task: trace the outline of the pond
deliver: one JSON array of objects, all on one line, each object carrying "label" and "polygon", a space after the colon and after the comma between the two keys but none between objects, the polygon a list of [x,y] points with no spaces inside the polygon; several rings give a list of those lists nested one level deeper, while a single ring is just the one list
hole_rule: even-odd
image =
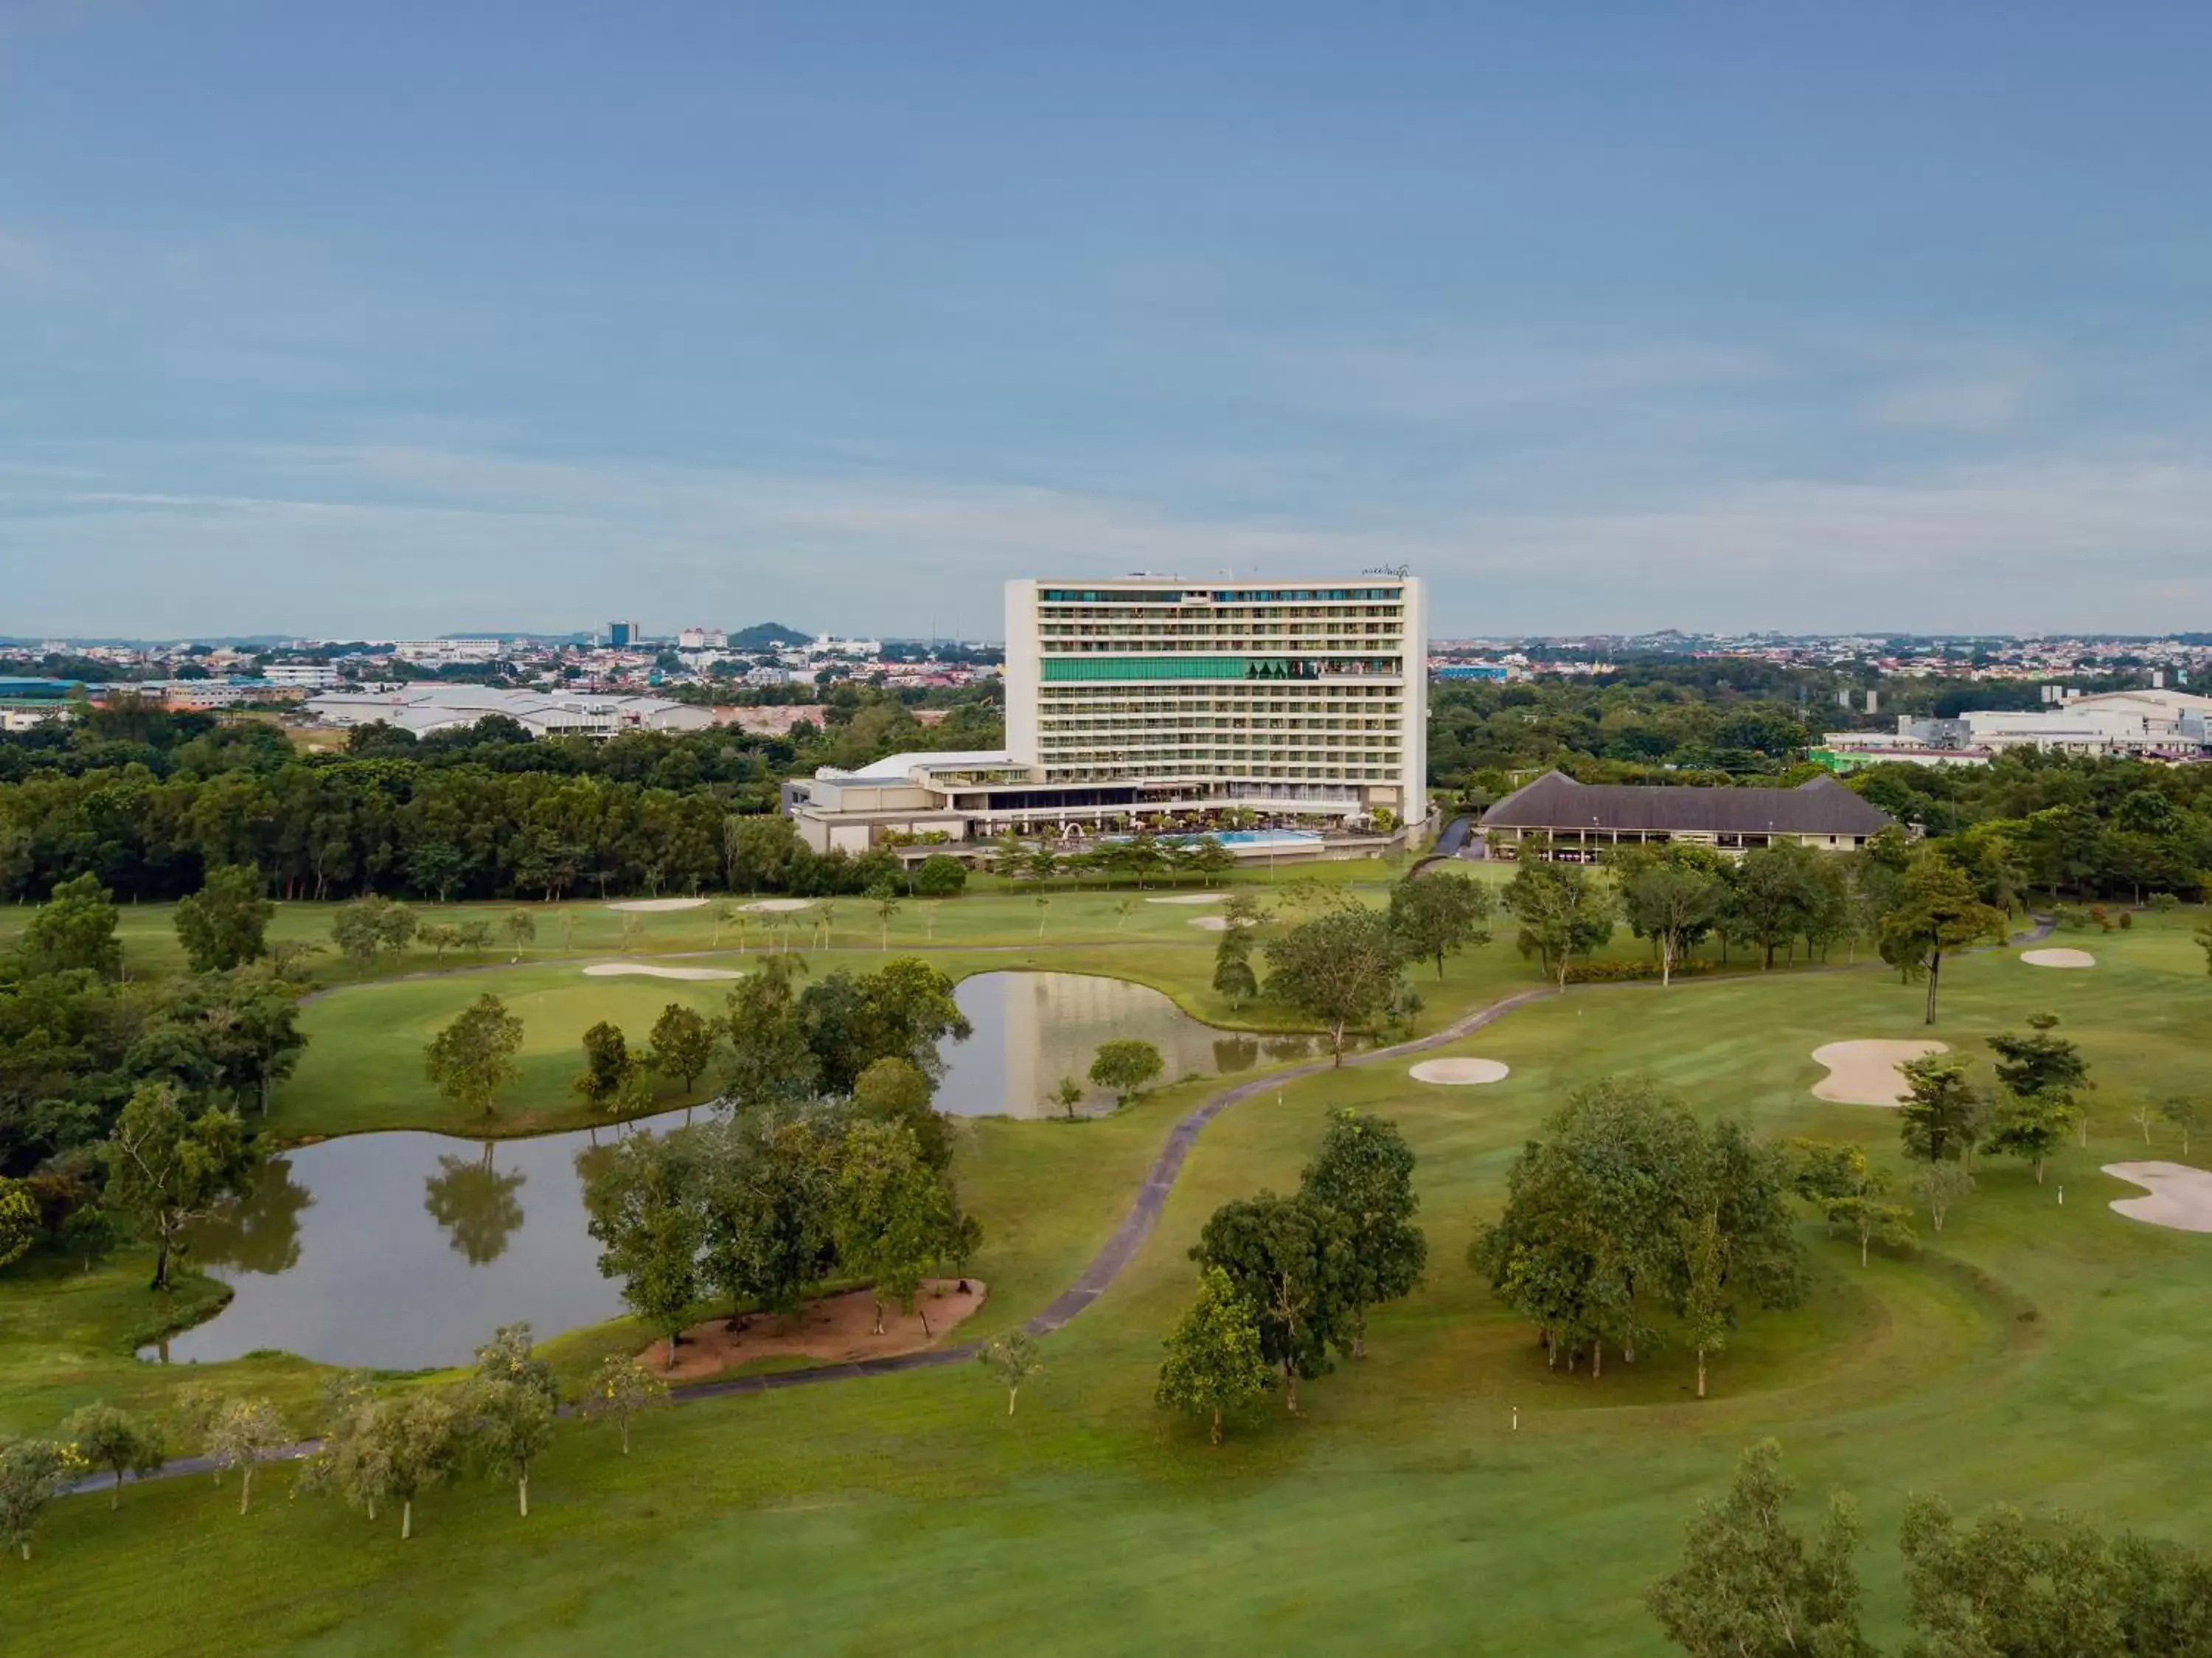
[{"label": "pond", "polygon": [[1011,971],[973,976],[958,984],[955,999],[975,1027],[971,1039],[944,1049],[947,1069],[936,1101],[940,1110],[957,1116],[997,1115],[1030,1119],[1058,1114],[1046,1097],[1064,1076],[1084,1082],[1087,1100],[1079,1110],[1109,1109],[1112,1100],[1087,1083],[1087,1072],[1101,1043],[1114,1039],[1139,1039],[1153,1043],[1164,1058],[1163,1085],[1191,1075],[1225,1075],[1308,1053],[1311,1040],[1303,1037],[1261,1039],[1208,1026],[1186,1015],[1164,994],[1144,985],[1102,976]]},{"label": "pond", "polygon": [[[479,1144],[423,1131],[362,1133],[297,1149],[270,1161],[254,1195],[191,1228],[190,1260],[233,1285],[237,1294],[222,1314],[166,1344],[170,1362],[222,1361],[259,1349],[280,1349],[336,1366],[405,1369],[462,1363],[499,1324],[528,1320],[539,1338],[619,1315],[617,1287],[597,1271],[598,1245],[587,1235],[581,1189],[595,1151],[604,1156],[617,1131],[602,1129]],[[1218,1030],[1184,1015],[1166,997],[1143,986],[1091,976],[1006,972],[963,981],[957,998],[975,1028],[969,1042],[949,1045],[939,1108],[964,1114],[1046,1115],[1045,1094],[1062,1075],[1084,1076],[1100,1040],[1127,1036],[1155,1042],[1166,1059],[1164,1079],[1236,1071],[1306,1052],[1306,1038],[1260,1039]]]}]

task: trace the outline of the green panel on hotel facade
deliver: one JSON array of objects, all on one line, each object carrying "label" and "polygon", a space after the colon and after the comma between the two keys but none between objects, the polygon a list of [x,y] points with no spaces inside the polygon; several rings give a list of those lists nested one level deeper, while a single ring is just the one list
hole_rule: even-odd
[{"label": "green panel on hotel facade", "polygon": [[1046,657],[1042,663],[1044,681],[1119,681],[1158,680],[1243,680],[1252,676],[1253,659],[1239,656]]}]

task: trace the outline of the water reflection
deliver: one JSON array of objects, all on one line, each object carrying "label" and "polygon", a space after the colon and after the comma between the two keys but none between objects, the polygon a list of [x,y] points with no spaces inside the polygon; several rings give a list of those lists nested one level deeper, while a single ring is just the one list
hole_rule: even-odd
[{"label": "water reflection", "polygon": [[464,1362],[498,1325],[526,1320],[544,1335],[613,1317],[622,1311],[617,1288],[597,1272],[598,1246],[588,1237],[576,1157],[592,1150],[586,1131],[498,1143],[489,1159],[446,1136],[405,1131],[356,1135],[297,1149],[276,1161],[252,1198],[189,1229],[193,1259],[237,1290],[222,1313],[168,1344],[173,1362],[216,1361],[270,1347],[336,1365],[410,1368]]},{"label": "water reflection", "polygon": [[975,1028],[969,1042],[945,1047],[946,1074],[937,1100],[939,1109],[957,1115],[1003,1115],[1027,1119],[1059,1115],[1061,1108],[1047,1098],[1063,1077],[1074,1077],[1085,1089],[1081,1112],[1109,1108],[1111,1097],[1087,1083],[1088,1070],[1101,1043],[1120,1038],[1149,1041],[1160,1050],[1164,1062],[1162,1083],[1250,1066],[1252,1057],[1234,1066],[1224,1061],[1252,1046],[1249,1039],[1231,1037],[1183,1014],[1168,997],[1148,987],[1109,978],[1061,973],[1005,972],[973,976],[957,986],[956,1000]]},{"label": "water reflection", "polygon": [[501,1173],[494,1167],[495,1143],[487,1142],[479,1158],[447,1155],[438,1157],[440,1173],[425,1180],[424,1208],[447,1233],[451,1247],[463,1255],[471,1265],[482,1266],[497,1259],[524,1222],[524,1210],[517,1195],[528,1177],[520,1170]]},{"label": "water reflection", "polygon": [[265,1275],[284,1272],[297,1265],[300,1259],[301,1216],[314,1202],[312,1193],[295,1180],[289,1158],[276,1155],[263,1164],[250,1195],[226,1201],[194,1225],[188,1240],[189,1258],[202,1267]]}]

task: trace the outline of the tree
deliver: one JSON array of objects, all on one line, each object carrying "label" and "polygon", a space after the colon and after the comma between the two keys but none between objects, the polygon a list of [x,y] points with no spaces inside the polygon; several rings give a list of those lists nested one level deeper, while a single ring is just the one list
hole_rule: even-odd
[{"label": "tree", "polygon": [[1975,1178],[1967,1169],[1953,1164],[1933,1162],[1916,1174],[1910,1189],[1916,1200],[1928,1208],[1934,1232],[1942,1234],[1948,1210],[1974,1190]]},{"label": "tree", "polygon": [[1789,1528],[1783,1509],[1793,1489],[1780,1470],[1781,1447],[1770,1438],[1744,1452],[1729,1491],[1723,1501],[1703,1500],[1686,1531],[1684,1564],[1647,1590],[1646,1602],[1672,1643],[1698,1658],[1861,1658],[1873,1650],[1858,1631],[1860,1590],[1853,1559],[1862,1533],[1856,1506],[1847,1495],[1831,1494],[1826,1520],[1817,1538],[1808,1540]]},{"label": "tree", "polygon": [[364,1377],[342,1379],[325,1414],[331,1423],[320,1448],[303,1465],[299,1489],[308,1491],[334,1489],[349,1505],[361,1508],[373,1521],[379,1506],[397,1503],[401,1510],[401,1540],[411,1540],[413,1504],[423,1491],[448,1478],[466,1450],[468,1420],[456,1405],[453,1389],[417,1388],[385,1398],[369,1393]]},{"label": "tree", "polygon": [[1249,962],[1254,942],[1248,931],[1232,919],[1217,942],[1212,988],[1229,999],[1232,1009],[1241,1009],[1244,1003],[1259,995],[1259,981]]},{"label": "tree", "polygon": [[1911,1624],[1917,1637],[1911,1650],[1934,1655],[2179,1653],[2200,1649],[2202,1633],[2140,1643],[2129,1637],[2126,1576],[2105,1539],[2081,1521],[2064,1515],[2032,1532],[2019,1509],[1998,1504],[1961,1533],[1941,1497],[1918,1493],[1909,1497],[1899,1533]]},{"label": "tree", "polygon": [[954,1150],[948,1120],[933,1108],[934,1086],[931,1079],[909,1060],[894,1056],[874,1060],[854,1082],[853,1095],[854,1114],[860,1120],[902,1125],[913,1134],[926,1165],[939,1173],[950,1168]]},{"label": "tree", "polygon": [[1611,939],[1614,918],[1610,899],[1581,867],[1524,856],[1504,895],[1504,905],[1521,923],[1516,947],[1524,957],[1536,957],[1563,993],[1569,968],[1576,958],[1588,955]]},{"label": "tree", "polygon": [[620,1027],[603,1020],[587,1029],[582,1038],[586,1067],[572,1082],[572,1088],[593,1112],[611,1111],[629,1085],[638,1064]]},{"label": "tree", "polygon": [[1911,1241],[1911,1211],[1884,1201],[1890,1186],[1887,1175],[1871,1167],[1858,1147],[1818,1148],[1799,1175],[1799,1190],[1819,1205],[1830,1228],[1842,1226],[1858,1241],[1863,1268],[1869,1264],[1870,1246],[1876,1241],[1898,1247]]},{"label": "tree", "polygon": [[1924,974],[1927,984],[1924,1024],[1936,1023],[1941,969],[1945,954],[1984,941],[2002,942],[2006,933],[2003,913],[1981,901],[1973,883],[1957,864],[1931,848],[1920,852],[1905,873],[1897,902],[1881,919],[1880,934],[1884,960],[1910,977]]},{"label": "tree", "polygon": [[477,1110],[487,1116],[494,1114],[498,1091],[520,1075],[515,1058],[523,1041],[524,1027],[521,1018],[508,1012],[499,997],[486,992],[453,1020],[430,1042],[425,1054],[427,1076],[448,1101],[459,1108]]},{"label": "tree", "polygon": [[1388,1005],[1401,978],[1402,958],[1385,914],[1362,907],[1334,910],[1293,927],[1265,946],[1268,968],[1266,992],[1324,1024],[1330,1035],[1334,1063],[1340,1066],[1346,1027],[1372,1021]]},{"label": "tree", "polygon": [[[1060,1106],[1067,1120],[1073,1120],[1076,1108],[1084,1100],[1084,1087],[1073,1076],[1063,1076],[1048,1098],[1048,1103]],[[0,1253],[0,1265],[5,1265],[5,1253]]]},{"label": "tree", "polygon": [[49,900],[33,914],[14,949],[16,971],[25,979],[72,971],[86,971],[106,981],[118,978],[122,972],[122,947],[115,934],[118,917],[108,890],[91,874],[55,884]]},{"label": "tree", "polygon": [[1954,1160],[1971,1151],[1986,1110],[1985,1101],[1970,1082],[1964,1061],[1945,1054],[1930,1054],[1904,1063],[1899,1069],[1905,1082],[1905,1096],[1899,1106],[1900,1134],[1908,1156],[1934,1164]]},{"label": "tree", "polygon": [[182,1251],[184,1228],[246,1179],[253,1165],[239,1116],[217,1107],[188,1118],[178,1090],[167,1082],[146,1082],[132,1092],[101,1151],[107,1178],[103,1201],[108,1207],[131,1216],[157,1245],[153,1289],[167,1290],[172,1257]]},{"label": "tree", "polygon": [[1392,890],[1389,911],[1389,925],[1407,958],[1433,960],[1439,980],[1443,978],[1445,955],[1489,941],[1486,923],[1496,904],[1490,888],[1475,880],[1439,870],[1399,881]]},{"label": "tree", "polygon": [[417,917],[404,904],[386,901],[375,914],[379,945],[391,953],[396,965],[404,955],[407,947],[418,930]]},{"label": "tree", "polygon": [[729,1039],[723,1074],[724,1089],[738,1106],[804,1100],[814,1093],[821,1069],[799,1016],[799,999],[793,984],[796,958],[771,954],[760,971],[740,980],[727,994],[725,1028]]},{"label": "tree", "polygon": [[407,860],[408,878],[417,891],[431,893],[441,905],[447,902],[452,888],[466,880],[471,862],[460,850],[444,841],[433,841],[418,845]]},{"label": "tree", "polygon": [[1426,1239],[1413,1220],[1419,1201],[1413,1188],[1413,1153],[1394,1122],[1344,1108],[1331,1112],[1321,1151],[1303,1173],[1300,1195],[1335,1211],[1347,1222],[1348,1270],[1344,1288],[1352,1320],[1352,1357],[1364,1358],[1368,1308],[1407,1295],[1419,1284],[1426,1262]]},{"label": "tree", "polygon": [[276,906],[263,895],[261,872],[252,866],[231,865],[209,869],[199,893],[179,899],[173,916],[173,927],[193,972],[232,970],[265,954],[265,930]]},{"label": "tree", "polygon": [[1722,881],[1711,871],[1683,863],[1660,863],[1636,872],[1622,887],[1626,917],[1633,931],[1653,941],[1660,952],[1662,986],[1671,983],[1671,972],[1718,918],[1725,892]]},{"label": "tree", "polygon": [[1824,856],[1796,842],[1785,840],[1749,851],[1726,873],[1727,910],[1744,936],[1761,948],[1763,969],[1771,970],[1777,948],[1804,930],[1818,904],[1819,893],[1814,861]]},{"label": "tree", "polygon": [[887,951],[889,925],[901,907],[897,889],[890,881],[886,880],[873,884],[865,893],[875,911],[879,924],[879,948]]},{"label": "tree", "polygon": [[375,899],[360,899],[341,905],[333,914],[330,934],[339,952],[364,972],[373,962],[381,942],[374,906],[382,900]]},{"label": "tree", "polygon": [[1025,1330],[1018,1329],[985,1344],[977,1352],[977,1359],[1008,1392],[1008,1416],[1014,1415],[1019,1389],[1043,1368],[1035,1339]]},{"label": "tree", "polygon": [[2192,936],[2205,957],[2208,974],[2212,974],[2212,918],[2200,923]]},{"label": "tree", "polygon": [[593,1373],[577,1404],[579,1411],[586,1419],[611,1419],[618,1427],[622,1454],[629,1454],[631,1423],[637,1416],[648,1410],[665,1407],[670,1402],[666,1382],[630,1356],[617,1355],[607,1356]]},{"label": "tree", "polygon": [[465,1387],[460,1402],[461,1431],[467,1454],[516,1484],[520,1517],[527,1519],[530,1468],[551,1442],[556,1406],[549,1391],[525,1381],[480,1377]]},{"label": "tree", "polygon": [[1724,1350],[1733,1323],[1732,1309],[1726,1297],[1728,1271],[1728,1239],[1715,1212],[1693,1219],[1679,1222],[1684,1284],[1680,1309],[1684,1338],[1693,1349],[1696,1363],[1696,1397],[1707,1397],[1707,1356]]},{"label": "tree", "polygon": [[440,923],[418,929],[417,937],[433,950],[434,964],[441,965],[443,954],[447,949],[460,948],[465,942],[461,929],[457,925]]},{"label": "tree", "polygon": [[536,939],[537,928],[534,917],[527,909],[517,908],[508,911],[501,923],[501,927],[513,951],[518,954]]},{"label": "tree", "polygon": [[[948,1184],[925,1162],[913,1132],[902,1124],[862,1122],[853,1125],[844,1137],[832,1226],[840,1262],[849,1271],[871,1281],[874,1308],[873,1333],[883,1334],[885,1295],[898,1301],[903,1312],[914,1314],[921,1279],[930,1267],[958,1248],[962,1222]],[[926,1310],[921,1314],[925,1335],[928,1332]]]},{"label": "tree", "polygon": [[678,1078],[687,1094],[712,1062],[718,1039],[712,1024],[697,1011],[683,1004],[673,1003],[667,1004],[652,1028],[648,1063],[656,1070]]},{"label": "tree", "polygon": [[1159,1404],[1209,1421],[1211,1443],[1222,1443],[1224,1420],[1250,1410],[1273,1385],[1273,1375],[1263,1350],[1257,1313],[1220,1267],[1202,1270],[1196,1299],[1164,1344],[1168,1352],[1160,1371],[1155,1396]]},{"label": "tree", "polygon": [[602,1277],[623,1280],[622,1296],[633,1313],[666,1340],[666,1368],[673,1369],[678,1337],[696,1315],[699,1301],[699,1253],[702,1238],[702,1218],[692,1192],[693,1169],[678,1137],[635,1133],[622,1138],[605,1169],[586,1186],[587,1231],[604,1247],[597,1263]]},{"label": "tree", "polygon": [[2020,1156],[2031,1161],[2039,1185],[2042,1183],[2049,1156],[2064,1145],[2075,1124],[2078,1108],[2068,1094],[2056,1093],[2008,1096],[1995,1117],[1982,1149],[1989,1154]]},{"label": "tree", "polygon": [[1257,1314],[1262,1356],[1283,1375],[1289,1413],[1297,1412],[1297,1381],[1325,1375],[1331,1367],[1326,1349],[1346,1344],[1356,1268],[1351,1256],[1348,1222],[1340,1215],[1303,1195],[1285,1198],[1264,1191],[1255,1198],[1225,1204],[1209,1218],[1191,1255],[1204,1268],[1218,1268]]},{"label": "tree", "polygon": [[1161,1074],[1165,1064],[1157,1046],[1141,1039],[1121,1039],[1103,1042],[1096,1053],[1088,1075],[1092,1084],[1115,1092],[1118,1107],[1125,1107],[1141,1095]]},{"label": "tree", "polygon": [[2014,1095],[2062,1098],[2072,1103],[2077,1091],[2090,1088],[2087,1064],[2075,1042],[2051,1034],[2060,1021],[2057,1015],[2045,1011],[2029,1016],[2030,1034],[2024,1036],[2005,1032],[1987,1039],[1997,1056],[1995,1069],[1999,1086]]},{"label": "tree", "polygon": [[2203,1131],[2208,1114],[2206,1103],[2197,1097],[2177,1094],[2170,1096],[2159,1102],[2158,1112],[2162,1119],[2172,1125],[2180,1133],[2182,1139],[2181,1152],[2185,1158],[2189,1155],[2192,1137]]},{"label": "tree", "polygon": [[112,1472],[111,1510],[119,1506],[119,1493],[126,1473],[143,1477],[159,1471],[167,1454],[166,1438],[157,1424],[147,1422],[118,1408],[100,1403],[77,1409],[63,1423],[62,1433],[74,1447],[76,1457],[87,1466]]},{"label": "tree", "polygon": [[47,1503],[67,1491],[83,1469],[67,1444],[26,1439],[0,1444],[0,1545],[16,1548],[25,1562],[31,1558],[33,1535]]},{"label": "tree", "polygon": [[249,1512],[252,1473],[260,1462],[270,1460],[289,1447],[293,1436],[271,1402],[264,1399],[231,1399],[220,1409],[207,1429],[205,1451],[217,1472],[235,1466],[240,1472],[240,1515]]},{"label": "tree", "polygon": [[22,1181],[0,1177],[0,1269],[22,1258],[38,1240],[43,1229],[40,1206]]},{"label": "tree", "polygon": [[551,1405],[558,1404],[558,1386],[551,1362],[537,1354],[529,1322],[498,1326],[490,1342],[476,1349],[477,1376],[483,1381],[515,1384],[538,1392]]}]

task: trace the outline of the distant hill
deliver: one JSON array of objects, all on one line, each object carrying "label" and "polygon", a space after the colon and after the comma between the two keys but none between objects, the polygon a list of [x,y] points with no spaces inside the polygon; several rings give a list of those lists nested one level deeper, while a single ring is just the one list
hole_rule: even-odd
[{"label": "distant hill", "polygon": [[734,649],[767,649],[781,645],[808,643],[815,636],[769,621],[729,633],[729,646]]}]

